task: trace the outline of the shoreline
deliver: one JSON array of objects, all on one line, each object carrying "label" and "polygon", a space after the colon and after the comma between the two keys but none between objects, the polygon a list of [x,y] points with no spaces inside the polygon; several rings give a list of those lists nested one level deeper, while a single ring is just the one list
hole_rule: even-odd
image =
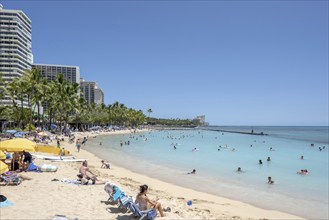
[{"label": "shoreline", "polygon": [[[51,164],[55,165],[59,167],[58,171],[54,173],[39,173],[29,172],[23,174],[34,178],[30,181],[24,181],[18,186],[11,186],[1,187],[1,194],[5,195],[15,206],[2,208],[0,215],[1,219],[16,219],[21,218],[24,213],[24,219],[45,219],[54,218],[56,214],[64,215],[68,218],[91,219],[116,219],[119,217],[128,216],[124,219],[131,219],[131,213],[124,213],[118,212],[117,205],[107,205],[103,202],[107,200],[108,196],[104,190],[104,185],[84,186],[77,186],[70,184],[59,182],[51,182],[50,180],[54,178],[62,179],[60,178],[75,179],[81,163],[70,163],[52,162]],[[171,207],[172,212],[165,212],[166,216],[160,219],[303,219],[300,217],[274,210],[268,210],[256,207],[246,203],[217,196],[172,184],[134,172],[118,166],[111,162],[111,169],[100,169],[101,158],[89,152],[82,147],[79,154],[74,144],[68,144],[67,140],[62,145],[73,154],[77,158],[88,159],[89,166],[93,172],[97,173],[100,179],[113,182],[119,186],[127,195],[136,196],[140,185],[145,184],[149,185],[150,189],[149,195],[151,199],[159,199],[163,208],[167,207]],[[129,129],[124,131],[92,133],[77,133],[76,138],[87,136],[109,135],[116,134],[125,134],[130,133]],[[23,192],[34,195],[30,197],[29,201],[22,201]],[[26,202],[35,204],[33,211],[27,207]],[[35,164],[49,163],[48,161],[37,160]],[[39,195],[40,191],[47,192],[51,195]],[[189,206],[185,203],[192,199],[193,205]],[[55,203],[46,204],[47,198]],[[106,208],[110,208],[111,212],[106,211]],[[45,189],[40,190],[40,186]],[[138,131],[141,132],[148,130]]]}]

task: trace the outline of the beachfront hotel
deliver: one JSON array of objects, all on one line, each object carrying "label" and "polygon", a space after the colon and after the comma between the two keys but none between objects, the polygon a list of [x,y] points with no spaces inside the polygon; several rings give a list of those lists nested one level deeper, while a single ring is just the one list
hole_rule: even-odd
[{"label": "beachfront hotel", "polygon": [[81,78],[80,83],[80,88],[81,90],[80,97],[82,97],[87,101],[88,105],[95,103],[95,92],[96,82],[85,81],[83,78]]},{"label": "beachfront hotel", "polygon": [[[4,84],[10,83],[12,81],[16,78],[21,77],[26,69],[31,69],[33,61],[32,48],[32,29],[31,20],[26,16],[24,12],[20,10],[14,10],[4,9],[0,3],[0,73]],[[12,103],[9,97],[5,96],[1,101],[0,99],[0,105],[11,105]],[[23,102],[23,107],[28,107],[27,102]]]},{"label": "beachfront hotel", "polygon": [[84,98],[87,101],[88,105],[94,104],[99,105],[103,103],[104,103],[104,95],[103,91],[99,88],[96,82],[92,81],[85,81],[82,77],[80,81],[80,86],[81,90],[80,97]]},{"label": "beachfront hotel", "polygon": [[100,105],[104,103],[104,94],[102,90],[97,86],[97,85],[96,83],[95,90],[95,97],[94,95],[95,103],[96,105]]},{"label": "beachfront hotel", "polygon": [[[80,84],[80,67],[78,66],[57,65],[46,64],[33,64],[31,68],[35,68],[39,70],[41,74],[41,76],[49,81],[53,81],[55,80],[57,75],[62,74],[64,75],[64,79],[68,81],[71,84],[76,83]],[[46,103],[43,107],[45,112],[46,110],[47,112],[48,106]]]}]

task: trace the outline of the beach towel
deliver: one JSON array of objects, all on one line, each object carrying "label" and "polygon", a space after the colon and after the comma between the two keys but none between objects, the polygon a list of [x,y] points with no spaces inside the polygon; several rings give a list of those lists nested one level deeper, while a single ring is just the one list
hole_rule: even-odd
[{"label": "beach towel", "polygon": [[75,184],[76,185],[80,185],[81,183],[81,181],[77,180],[62,179],[59,181],[66,183]]},{"label": "beach towel", "polygon": [[112,197],[113,199],[113,201],[115,201],[125,195],[123,191],[120,191],[122,190],[118,187],[116,186],[112,187],[114,188],[115,192]]},{"label": "beach towel", "polygon": [[34,171],[38,170],[38,165],[37,167],[34,163],[30,163],[32,164],[29,164],[29,166],[27,170],[28,171]]},{"label": "beach towel", "polygon": [[0,208],[13,206],[13,202],[12,204],[8,199],[4,200],[6,201],[0,202]]}]

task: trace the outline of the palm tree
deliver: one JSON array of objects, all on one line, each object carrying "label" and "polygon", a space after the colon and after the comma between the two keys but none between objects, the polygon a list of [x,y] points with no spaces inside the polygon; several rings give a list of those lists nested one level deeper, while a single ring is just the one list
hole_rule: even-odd
[{"label": "palm tree", "polygon": [[[6,88],[9,94],[13,104],[13,106],[16,111],[17,116],[17,120],[16,122],[20,124],[21,128],[24,129],[24,114],[23,103],[25,98],[26,84],[19,78],[15,78],[11,83],[7,84],[7,86]],[[17,99],[20,100],[20,104],[21,110],[20,115],[19,117],[18,110],[18,106]]]},{"label": "palm tree", "polygon": [[147,111],[149,113],[149,117],[150,119],[150,114],[153,112],[151,108],[150,107]]},{"label": "palm tree", "polygon": [[42,84],[41,83],[42,79],[41,78],[41,74],[39,70],[35,68],[30,69],[32,70],[25,70],[25,75],[24,75],[19,79],[21,79],[24,86],[22,87],[24,88],[27,95],[28,101],[28,105],[30,108],[30,124],[32,124],[33,106],[33,104],[37,105],[38,109],[38,119],[39,117],[40,98],[42,89],[41,88]]}]

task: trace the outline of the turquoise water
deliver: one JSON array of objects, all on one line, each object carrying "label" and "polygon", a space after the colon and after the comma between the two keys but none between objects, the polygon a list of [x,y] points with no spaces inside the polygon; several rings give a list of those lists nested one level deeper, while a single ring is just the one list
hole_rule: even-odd
[{"label": "turquoise water", "polygon": [[[107,136],[100,136],[95,139],[89,140],[86,149],[104,159],[136,172],[189,188],[250,203],[259,207],[283,211],[310,219],[328,219],[328,150],[329,146],[328,127],[211,127],[207,129],[220,129],[234,131],[263,132],[268,136],[261,136],[231,133],[197,129],[193,130],[185,130],[155,131],[144,133]],[[295,173],[302,169],[310,170],[310,175],[299,175]],[[268,175],[276,182],[272,185],[267,184]],[[193,169],[197,169],[197,175],[186,175]],[[126,142],[130,140],[130,145],[120,146],[120,141]],[[243,173],[236,172],[237,167],[242,167]],[[259,165],[258,160],[262,160],[263,164]],[[305,160],[299,159],[302,154]],[[318,147],[326,149],[320,151]],[[196,147],[198,151],[191,151]],[[271,161],[266,161],[269,156]]]}]

